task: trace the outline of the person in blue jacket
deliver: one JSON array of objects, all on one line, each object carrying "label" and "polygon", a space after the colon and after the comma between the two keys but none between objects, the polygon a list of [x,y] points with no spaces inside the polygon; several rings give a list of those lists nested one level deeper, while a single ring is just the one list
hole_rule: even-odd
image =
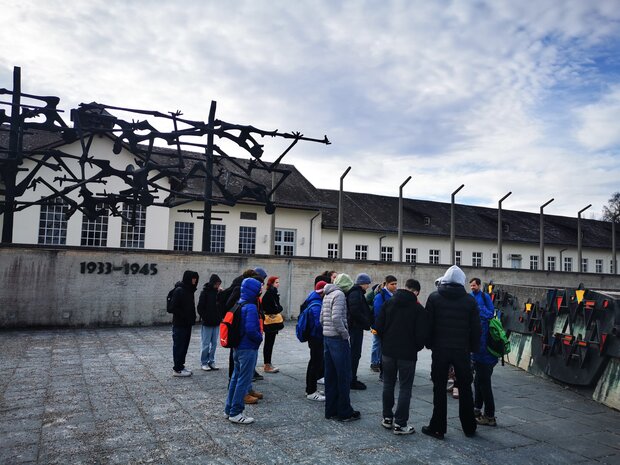
[{"label": "person in blue jacket", "polygon": [[308,296],[305,302],[306,306],[306,310],[310,312],[307,325],[310,325],[310,334],[308,340],[308,344],[310,351],[310,358],[307,369],[306,378],[306,398],[313,401],[324,402],[326,397],[317,389],[317,381],[324,377],[324,360],[323,329],[320,320],[324,288],[328,283],[325,281],[320,281],[316,283],[314,290]]},{"label": "person in blue jacket", "polygon": [[[376,294],[373,300],[373,304],[374,322],[378,320],[381,309],[386,301],[390,299],[397,289],[398,285],[397,278],[392,275],[388,275],[380,289]],[[382,363],[382,353],[381,338],[376,333],[375,327],[372,331],[373,337],[371,355],[371,371],[380,372],[380,380],[383,380]]]},{"label": "person in blue jacket", "polygon": [[234,366],[225,407],[225,413],[230,421],[237,424],[249,424],[254,422],[253,418],[244,415],[244,398],[251,388],[252,377],[257,360],[258,350],[263,340],[259,312],[256,304],[258,296],[262,288],[262,283],[254,278],[246,278],[242,281],[240,290],[241,318],[240,324],[241,339],[238,347],[233,349]]},{"label": "person in blue jacket", "polygon": [[[491,379],[494,367],[498,361],[497,357],[490,354],[487,349],[487,338],[489,325],[489,321],[494,315],[494,306],[489,295],[485,293],[481,290],[481,280],[478,278],[474,278],[469,281],[471,291],[471,295],[475,298],[479,308],[481,327],[480,348],[478,352],[472,354],[472,358],[475,372],[474,381],[474,410],[476,421],[479,425],[496,426],[495,410],[495,406]],[[484,414],[481,413],[484,406]]]}]

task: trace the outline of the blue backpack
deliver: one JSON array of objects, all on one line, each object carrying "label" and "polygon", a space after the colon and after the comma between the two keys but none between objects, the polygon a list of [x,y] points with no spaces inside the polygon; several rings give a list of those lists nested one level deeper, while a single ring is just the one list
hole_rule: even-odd
[{"label": "blue backpack", "polygon": [[296,329],[296,335],[297,339],[301,342],[307,342],[310,336],[311,330],[311,325],[310,321],[312,318],[312,313],[310,307],[306,306],[300,314],[297,320]]}]

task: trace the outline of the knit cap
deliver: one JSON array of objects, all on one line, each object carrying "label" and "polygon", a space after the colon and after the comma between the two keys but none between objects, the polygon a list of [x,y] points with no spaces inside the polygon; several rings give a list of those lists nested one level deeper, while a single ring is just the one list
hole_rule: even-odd
[{"label": "knit cap", "polygon": [[315,286],[314,290],[318,293],[322,293],[324,291],[324,287],[328,284],[324,281],[319,281]]},{"label": "knit cap", "polygon": [[335,285],[341,290],[346,293],[347,292],[353,287],[353,282],[349,275],[342,273],[343,274],[338,274],[334,282]]},{"label": "knit cap", "polygon": [[263,281],[267,278],[267,274],[265,270],[264,269],[260,267],[256,267],[254,270],[260,277]]},{"label": "knit cap", "polygon": [[364,273],[360,273],[356,278],[355,285],[371,284],[372,280],[370,276],[368,274]]}]

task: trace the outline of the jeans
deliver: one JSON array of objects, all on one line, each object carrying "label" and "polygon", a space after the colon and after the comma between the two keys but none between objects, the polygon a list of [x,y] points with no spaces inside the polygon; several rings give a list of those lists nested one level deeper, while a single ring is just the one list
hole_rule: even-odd
[{"label": "jeans", "polygon": [[455,374],[459,384],[459,417],[464,434],[473,434],[477,428],[473,410],[473,398],[471,384],[473,380],[469,352],[462,349],[437,349],[432,350],[431,378],[433,382],[433,413],[429,426],[431,431],[445,434],[447,429],[447,403],[446,388],[450,363],[454,366]]},{"label": "jeans", "polygon": [[190,341],[192,332],[192,326],[179,326],[173,325],[172,328],[173,350],[173,359],[174,363],[173,370],[179,372],[184,369],[186,356]]},{"label": "jeans", "polygon": [[263,352],[264,364],[271,364],[272,353],[276,337],[278,333],[277,331],[275,332],[264,332],[264,341]]},{"label": "jeans", "polygon": [[324,370],[325,386],[325,417],[330,418],[334,417],[347,418],[351,416],[354,411],[350,402],[351,368],[351,352],[349,342],[338,336],[336,337],[324,337],[324,360],[325,366]]},{"label": "jeans", "polygon": [[373,334],[372,337],[371,361],[371,364],[379,366],[382,360],[382,352],[381,339],[375,334]]},{"label": "jeans", "polygon": [[317,380],[324,376],[324,347],[323,340],[310,337],[308,341],[308,345],[310,349],[310,358],[307,369],[306,378],[306,394],[314,394],[317,390]]},{"label": "jeans", "polygon": [[219,339],[219,326],[214,327],[203,325],[201,327],[201,365],[215,364],[215,353]]},{"label": "jeans", "polygon": [[[383,405],[383,418],[394,418],[394,423],[400,426],[406,426],[409,418],[409,412],[412,388],[415,374],[416,361],[412,360],[397,359],[383,355],[382,359],[383,369],[383,393],[382,397]],[[395,414],[393,414],[393,409],[395,401],[394,394],[397,376],[399,380],[399,390],[398,401]]]},{"label": "jeans", "polygon": [[244,402],[244,397],[250,391],[252,378],[258,355],[258,350],[248,349],[233,349],[234,368],[228,391],[225,408],[225,413],[230,416],[235,416],[243,412],[245,407]]},{"label": "jeans", "polygon": [[474,381],[474,389],[475,397],[474,406],[481,411],[484,405],[484,415],[487,417],[495,417],[495,409],[494,398],[492,390],[492,386],[491,377],[495,366],[474,361],[475,374]]},{"label": "jeans", "polygon": [[361,357],[363,338],[364,334],[364,330],[360,329],[349,329],[350,339],[351,366],[351,380],[352,382],[357,380],[357,374],[359,363]]}]

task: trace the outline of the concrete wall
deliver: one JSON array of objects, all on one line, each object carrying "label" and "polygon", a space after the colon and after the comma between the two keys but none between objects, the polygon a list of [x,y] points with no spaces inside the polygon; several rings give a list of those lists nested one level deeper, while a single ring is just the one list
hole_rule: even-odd
[{"label": "concrete wall", "polygon": [[[297,317],[299,305],[313,286],[314,277],[326,269],[349,273],[352,277],[361,272],[368,272],[375,281],[381,281],[386,274],[393,274],[403,283],[408,277],[414,277],[422,282],[422,303],[433,289],[433,281],[445,272],[446,265],[411,265],[381,262],[337,261],[320,258],[278,258],[264,255],[246,256],[227,254],[178,253],[170,251],[38,246],[2,245],[0,249],[0,327],[140,325],[162,324],[171,321],[165,310],[165,297],[186,268],[200,273],[199,288],[207,281],[211,273],[218,273],[225,287],[245,269],[261,266],[270,274],[281,277],[281,299],[287,319]],[[559,287],[576,285],[581,282],[592,289],[620,289],[620,276],[589,273],[585,274],[463,267],[468,277],[478,276],[484,281],[494,280],[498,284],[542,285]]]}]

